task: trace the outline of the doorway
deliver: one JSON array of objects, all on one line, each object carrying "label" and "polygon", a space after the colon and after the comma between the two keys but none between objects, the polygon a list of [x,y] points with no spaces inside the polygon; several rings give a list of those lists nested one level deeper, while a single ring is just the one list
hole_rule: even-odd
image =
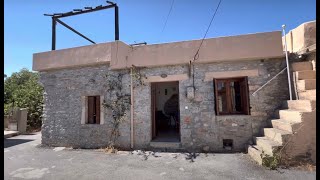
[{"label": "doorway", "polygon": [[173,82],[163,82],[151,83],[151,99],[152,121],[152,142],[180,142],[180,121],[179,98],[179,84],[178,80]]}]

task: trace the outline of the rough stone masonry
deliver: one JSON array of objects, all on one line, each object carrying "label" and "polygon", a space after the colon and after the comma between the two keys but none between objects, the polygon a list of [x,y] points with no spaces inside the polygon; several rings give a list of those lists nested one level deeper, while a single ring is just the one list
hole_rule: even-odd
[{"label": "rough stone masonry", "polygon": [[[288,99],[288,86],[286,73],[281,74],[253,96],[251,94],[279,72],[285,67],[285,58],[275,59],[242,61],[201,64],[195,64],[195,95],[193,100],[187,99],[187,90],[192,84],[192,78],[179,81],[180,116],[181,148],[188,151],[226,152],[223,146],[223,139],[233,139],[233,152],[244,151],[247,144],[256,136],[261,135],[263,128],[271,126],[270,121],[276,109],[280,107],[283,101]],[[46,71],[40,72],[40,81],[45,90],[44,97],[44,111],[42,131],[42,143],[51,146],[66,146],[78,148],[97,148],[106,146],[111,128],[111,111],[104,110],[104,124],[81,124],[82,105],[81,97],[88,95],[99,95],[109,99],[106,90],[108,86],[104,75],[111,71],[109,65],[95,66]],[[235,115],[217,116],[215,112],[214,89],[213,80],[204,81],[206,72],[223,72],[243,70],[258,69],[258,76],[248,76],[250,107],[250,115]],[[151,84],[146,82],[144,86],[134,87],[134,149],[149,149],[151,138]],[[141,69],[141,73],[147,77],[164,74],[171,75],[188,73],[188,65],[169,66],[148,68]],[[120,136],[117,142],[118,147],[124,149],[130,149],[130,112],[120,127]],[[130,73],[124,76],[122,81],[126,92],[130,93]]]}]

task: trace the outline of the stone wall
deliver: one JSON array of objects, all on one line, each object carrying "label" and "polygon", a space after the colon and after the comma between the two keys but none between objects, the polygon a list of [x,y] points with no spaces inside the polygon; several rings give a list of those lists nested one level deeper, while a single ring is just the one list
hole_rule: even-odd
[{"label": "stone wall", "polygon": [[[66,146],[86,148],[92,148],[105,147],[108,143],[112,126],[111,127],[112,115],[110,111],[105,111],[105,117],[104,124],[81,124],[82,105],[81,100],[81,96],[96,95],[102,95],[106,98],[109,98],[109,93],[105,90],[109,87],[106,81],[106,75],[109,70],[109,66],[97,66],[95,67],[88,67],[73,69],[68,69],[44,72],[40,72],[40,82],[44,87],[44,112],[42,130],[42,144],[53,146]],[[125,122],[121,126],[121,136],[118,141],[124,149],[130,147],[130,113],[127,113],[129,117],[127,117]],[[130,75],[125,75],[123,81],[126,87],[125,89],[130,93],[129,85],[130,79]]]},{"label": "stone wall", "polygon": [[316,51],[315,51],[311,53],[307,55],[307,56],[306,60],[312,62],[313,64],[313,70],[316,70]]},{"label": "stone wall", "polygon": [[[251,95],[255,90],[261,86],[285,67],[285,59],[262,60],[221,63],[201,64],[195,64],[195,96],[194,100],[187,99],[187,87],[192,86],[192,78],[185,80],[179,82],[180,101],[181,145],[183,149],[190,151],[205,151],[220,152],[225,151],[223,148],[223,139],[233,139],[234,151],[244,151],[247,143],[252,140],[252,136],[262,135],[262,128],[271,126],[270,121],[273,117],[274,113],[281,105],[283,101],[288,99],[288,86],[286,73],[283,73],[266,86],[254,96]],[[106,146],[111,126],[110,124],[111,116],[110,112],[105,111],[105,123],[101,125],[93,125],[87,124],[81,125],[81,95],[88,93],[93,93],[93,95],[103,95],[108,98],[106,90],[107,86],[104,76],[109,70],[109,66],[100,66],[96,67],[88,67],[76,69],[70,69],[42,72],[40,80],[44,87],[45,91],[45,101],[43,125],[42,132],[42,143],[54,146],[68,146],[88,148],[93,148]],[[249,76],[248,79],[250,94],[251,115],[216,116],[215,111],[213,81],[204,81],[205,72],[218,72],[244,70],[252,70],[257,69],[259,73],[258,76]],[[149,82],[144,86],[135,87],[134,92],[134,145],[136,149],[148,148],[151,140],[151,86]],[[142,69],[140,74],[151,76],[164,74],[171,75],[188,73],[188,65],[158,67]],[[124,148],[130,148],[130,117],[128,116],[125,122],[121,124],[120,131],[121,135],[118,145]],[[126,75],[122,82],[126,85],[126,91],[130,92],[130,76]]]},{"label": "stone wall", "polygon": [[[266,86],[254,96],[250,96],[251,115],[216,116],[215,111],[213,81],[204,82],[205,72],[217,72],[258,69],[260,75],[256,77],[248,77],[249,89],[251,94],[285,67],[285,59],[273,59],[275,60],[255,61],[245,61],[237,63],[227,63],[199,64],[195,65],[195,97],[194,101],[188,100],[186,96],[187,87],[192,86],[192,79],[184,80],[179,82],[180,102],[181,144],[184,149],[189,150],[196,150],[198,151],[209,148],[209,151],[225,151],[223,148],[223,139],[233,139],[234,151],[241,151],[245,150],[245,144],[252,140],[252,136],[262,135],[262,128],[271,126],[270,121],[283,101],[288,99],[288,86],[286,73],[283,73]],[[150,108],[151,104],[150,95],[150,85],[134,90],[139,93],[134,94],[135,100],[135,115],[134,115],[136,134],[135,138],[143,133],[143,138],[139,138],[138,142],[134,142],[140,147],[143,147],[151,141],[151,115]],[[168,75],[188,73],[188,65],[183,66],[177,66],[150,68],[140,71],[147,76],[160,75],[164,73]],[[141,129],[138,124],[143,124]],[[139,106],[139,104],[144,104],[144,106]],[[184,109],[187,105],[188,109]]]}]

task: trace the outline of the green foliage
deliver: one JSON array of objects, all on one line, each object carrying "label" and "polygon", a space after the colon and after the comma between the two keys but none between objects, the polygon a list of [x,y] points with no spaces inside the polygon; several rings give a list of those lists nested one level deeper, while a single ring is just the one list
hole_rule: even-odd
[{"label": "green foliage", "polygon": [[130,95],[124,93],[123,88],[122,79],[124,74],[123,73],[119,73],[115,75],[113,74],[107,74],[106,77],[109,86],[108,87],[107,92],[109,93],[109,97],[105,99],[103,104],[105,108],[109,109],[112,113],[113,119],[111,123],[112,124],[112,128],[109,142],[108,147],[109,149],[113,149],[117,139],[120,135],[119,128],[120,123],[124,121],[126,116],[127,116],[127,112],[130,108]]},{"label": "green foliage", "polygon": [[19,71],[21,72],[14,73],[9,77],[6,78],[4,84],[4,110],[5,114],[9,114],[12,107],[28,108],[28,118],[27,122],[28,128],[37,128],[41,127],[42,106],[43,104],[43,89],[38,82],[39,77],[38,73],[29,71],[29,70],[24,68]]},{"label": "green foliage", "polygon": [[145,85],[143,81],[143,78],[146,78],[144,74],[143,76],[140,71],[142,69],[135,66],[133,64],[131,68],[132,70],[132,74],[131,74],[133,81],[134,87],[139,87],[137,86]]},{"label": "green foliage", "polygon": [[261,155],[260,155],[262,159],[262,164],[263,166],[268,168],[272,170],[274,170],[278,168],[280,164],[280,155],[278,153],[274,153],[273,156],[271,156],[267,154],[263,153],[265,152],[263,150]]},{"label": "green foliage", "polygon": [[[127,116],[127,112],[130,110],[131,100],[131,95],[129,94],[125,94],[122,79],[126,72],[120,72],[115,74],[111,73],[106,74],[106,78],[108,86],[108,87],[107,91],[109,95],[110,96],[105,99],[103,104],[105,108],[109,109],[112,113],[113,119],[111,123],[112,124],[112,128],[109,143],[107,149],[107,151],[115,152],[115,148],[114,147],[118,137],[120,136],[119,127],[120,124],[124,121]],[[141,75],[140,70],[140,68],[135,68],[137,67],[133,66],[129,69],[132,70],[133,88],[139,86],[144,85],[143,80],[145,76]],[[128,72],[131,73],[130,71]]]}]

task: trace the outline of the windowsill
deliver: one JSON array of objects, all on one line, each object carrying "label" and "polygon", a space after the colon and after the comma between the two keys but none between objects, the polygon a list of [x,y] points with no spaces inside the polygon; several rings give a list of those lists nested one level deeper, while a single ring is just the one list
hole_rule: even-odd
[{"label": "windowsill", "polygon": [[240,114],[219,114],[221,115],[216,115],[217,117],[222,116],[250,116],[252,115]]},{"label": "windowsill", "polygon": [[93,126],[102,125],[104,124],[80,124],[82,125]]},{"label": "windowsill", "polygon": [[236,117],[242,118],[253,117],[250,115],[238,114],[234,114],[232,115],[216,115],[217,118],[219,119],[219,118],[223,119],[228,118],[238,118]]}]

